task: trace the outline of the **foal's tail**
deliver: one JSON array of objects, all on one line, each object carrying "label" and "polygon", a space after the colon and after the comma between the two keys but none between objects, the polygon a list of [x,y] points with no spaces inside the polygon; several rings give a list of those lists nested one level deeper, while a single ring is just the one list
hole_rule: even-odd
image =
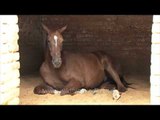
[{"label": "foal's tail", "polygon": [[[135,84],[133,83],[128,83],[121,74],[120,76],[119,74],[120,79],[122,83],[126,88],[129,88],[136,89],[130,85]],[[104,82],[108,82],[107,83],[115,86],[116,87],[117,86],[115,81],[113,80],[114,79],[109,76],[107,76],[106,78],[105,76]]]},{"label": "foal's tail", "polygon": [[123,74],[121,69],[120,65],[116,64],[114,60],[113,62],[113,57],[107,54],[103,51],[96,51],[98,52],[93,52],[93,54],[95,54],[98,58],[104,67],[107,78],[107,83],[108,81],[110,85],[111,84],[117,86],[116,82],[115,81],[112,77],[113,77],[113,74],[111,78],[111,74],[110,76],[109,72],[106,67],[107,66],[109,65],[112,66],[112,70],[115,69],[115,71],[119,76],[120,80],[124,86],[124,87],[129,88],[136,89],[130,86],[131,85],[134,83],[128,83],[124,78],[122,75]]},{"label": "foal's tail", "polygon": [[121,81],[126,88],[130,88],[135,89],[137,89],[131,86],[132,85],[135,83],[128,83],[124,78],[122,75],[119,75]]}]

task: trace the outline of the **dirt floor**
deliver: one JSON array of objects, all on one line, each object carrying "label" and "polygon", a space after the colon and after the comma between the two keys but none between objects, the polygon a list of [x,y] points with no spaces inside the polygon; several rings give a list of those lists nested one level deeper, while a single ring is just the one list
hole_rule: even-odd
[{"label": "dirt floor", "polygon": [[90,90],[82,94],[80,93],[78,93],[72,96],[70,95],[61,96],[58,94],[57,94],[37,95],[33,93],[33,88],[42,82],[41,78],[37,75],[32,75],[28,76],[25,76],[21,77],[20,94],[20,104],[23,105],[148,105],[150,101],[150,86],[149,77],[147,76],[126,76],[126,78],[128,80],[126,81],[136,83],[132,86],[137,88],[135,89],[133,89],[129,88],[127,92],[123,93],[120,98],[121,99],[115,100],[113,100],[112,96],[112,92],[108,90],[104,89],[102,89],[96,90],[96,94],[93,94],[93,89],[92,91]]}]

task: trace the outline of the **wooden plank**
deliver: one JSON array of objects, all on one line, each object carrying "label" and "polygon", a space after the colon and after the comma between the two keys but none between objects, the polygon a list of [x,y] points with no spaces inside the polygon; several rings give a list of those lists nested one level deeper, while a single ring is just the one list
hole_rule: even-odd
[{"label": "wooden plank", "polygon": [[10,101],[15,98],[18,97],[20,92],[19,93],[19,88],[13,88],[13,89],[6,93],[0,94],[0,104],[5,105],[7,105],[9,101]]},{"label": "wooden plank", "polygon": [[151,93],[151,98],[150,102],[151,100],[151,105],[160,105],[160,97],[158,96],[153,96]]},{"label": "wooden plank", "polygon": [[160,24],[158,23],[154,23],[152,26],[152,33],[158,33],[159,35],[160,31]]},{"label": "wooden plank", "polygon": [[20,56],[19,57],[19,52],[17,52],[13,53],[1,54],[0,59],[0,63],[7,63],[19,60]]},{"label": "wooden plank", "polygon": [[160,15],[154,15],[153,18],[153,23],[160,23]]},{"label": "wooden plank", "polygon": [[0,64],[0,74],[6,74],[13,71],[13,70],[20,69],[20,62],[16,61],[11,63]]},{"label": "wooden plank", "polygon": [[0,84],[0,94],[7,92],[13,89],[14,88],[21,86],[20,85],[20,78],[15,78],[17,79],[12,79],[8,81],[4,81],[6,82],[2,84]]},{"label": "wooden plank", "polygon": [[151,75],[160,75],[160,70],[159,72],[160,66],[155,65],[157,64],[152,64],[151,67]]},{"label": "wooden plank", "polygon": [[153,17],[152,32],[152,36],[151,43],[152,41],[151,50],[151,64],[150,68],[151,72],[150,81],[151,85],[150,86],[150,91],[151,95],[150,96],[151,104],[160,104],[160,43],[159,45],[160,41],[160,16],[158,15],[154,15]]},{"label": "wooden plank", "polygon": [[0,55],[3,54],[5,54],[11,52],[15,52],[19,50],[19,46],[17,42],[16,43],[2,44],[0,44]]},{"label": "wooden plank", "polygon": [[152,85],[150,89],[150,90],[152,94],[152,96],[159,97],[160,97],[160,88],[159,90],[160,86],[160,85],[156,84],[157,85]]},{"label": "wooden plank", "polygon": [[156,86],[156,85],[160,86],[160,75],[151,75],[150,78],[152,81],[150,81],[151,85]]},{"label": "wooden plank", "polygon": [[0,75],[3,76],[4,75],[9,76],[7,75],[13,72],[13,71],[20,70],[18,69],[13,68],[12,70],[12,68],[10,69],[11,68],[7,69],[9,70],[5,69],[2,71],[0,71]]},{"label": "wooden plank", "polygon": [[18,41],[19,37],[18,32],[19,32],[18,21],[18,16],[16,15],[0,15],[0,104],[4,105],[11,104],[19,104],[19,93],[20,77],[19,79],[20,74],[19,71],[20,65],[19,61],[18,61],[20,57],[19,54],[19,48]]},{"label": "wooden plank", "polygon": [[151,40],[152,44],[160,44],[160,34],[152,34],[152,39]]},{"label": "wooden plank", "polygon": [[15,70],[7,74],[0,74],[0,84],[4,84],[4,83],[13,79],[19,78],[20,77],[20,73],[18,69],[16,70]]},{"label": "wooden plank", "polygon": [[15,98],[9,101],[8,101],[7,105],[18,105],[20,102],[19,97],[15,97]]},{"label": "wooden plank", "polygon": [[18,23],[18,16],[16,15],[0,15],[0,23],[3,24],[13,24]]},{"label": "wooden plank", "polygon": [[13,42],[17,42],[19,40],[19,36],[18,33],[14,32],[15,33],[0,33],[0,44],[8,43]]},{"label": "wooden plank", "polygon": [[[154,54],[160,54],[160,44],[152,44],[151,47],[151,53]],[[159,60],[160,62],[160,59]]]},{"label": "wooden plank", "polygon": [[18,33],[19,32],[19,28],[17,24],[1,24],[0,26],[1,28],[0,33],[8,33],[6,34],[13,33]]}]

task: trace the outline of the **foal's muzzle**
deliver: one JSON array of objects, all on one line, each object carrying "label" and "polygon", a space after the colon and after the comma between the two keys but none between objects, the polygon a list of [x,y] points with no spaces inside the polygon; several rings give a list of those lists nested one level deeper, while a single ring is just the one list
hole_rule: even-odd
[{"label": "foal's muzzle", "polygon": [[57,59],[52,59],[52,63],[55,68],[59,68],[61,66],[62,62],[61,58],[55,58]]}]

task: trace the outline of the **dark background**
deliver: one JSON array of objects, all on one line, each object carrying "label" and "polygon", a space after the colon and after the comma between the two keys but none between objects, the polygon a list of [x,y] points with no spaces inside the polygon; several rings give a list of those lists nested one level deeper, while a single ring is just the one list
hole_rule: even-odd
[{"label": "dark background", "polygon": [[43,45],[46,35],[44,31],[41,26],[42,22],[47,25],[51,28],[56,29],[61,27],[65,25],[69,25],[66,30],[63,34],[64,38],[63,50],[88,52],[92,51],[101,50],[105,51],[115,57],[122,66],[123,70],[125,74],[132,74],[149,75],[150,71],[151,37],[152,15],[19,15],[19,29],[20,29],[19,33],[20,59],[21,67],[20,69],[21,75],[28,75],[39,71],[39,68],[43,60]]}]

